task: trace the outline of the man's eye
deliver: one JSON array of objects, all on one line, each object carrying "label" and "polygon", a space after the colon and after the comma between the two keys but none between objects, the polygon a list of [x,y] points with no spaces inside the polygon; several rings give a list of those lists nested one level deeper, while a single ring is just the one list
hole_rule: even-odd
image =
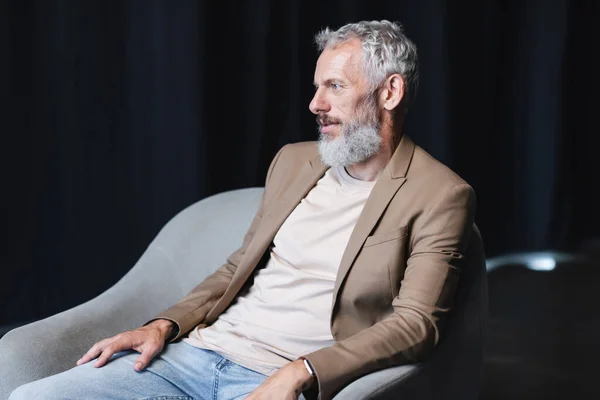
[{"label": "man's eye", "polygon": [[330,86],[332,89],[337,90],[341,88],[341,86],[340,85],[336,83],[332,83]]}]

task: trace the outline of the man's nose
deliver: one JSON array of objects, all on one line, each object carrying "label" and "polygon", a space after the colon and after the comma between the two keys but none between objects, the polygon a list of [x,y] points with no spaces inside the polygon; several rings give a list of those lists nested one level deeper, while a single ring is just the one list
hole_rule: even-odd
[{"label": "man's nose", "polygon": [[317,114],[326,112],[330,112],[331,107],[329,103],[326,99],[321,89],[317,89],[314,96],[309,104],[309,109],[313,114]]}]

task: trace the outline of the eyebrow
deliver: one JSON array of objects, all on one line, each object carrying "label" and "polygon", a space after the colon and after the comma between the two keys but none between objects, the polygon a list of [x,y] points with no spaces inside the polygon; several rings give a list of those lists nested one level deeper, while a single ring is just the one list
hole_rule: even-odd
[{"label": "eyebrow", "polygon": [[[327,79],[322,83],[326,86],[332,83],[342,83],[342,80],[337,78],[331,78]],[[316,82],[313,82],[313,84],[316,88],[317,87],[320,85]]]}]

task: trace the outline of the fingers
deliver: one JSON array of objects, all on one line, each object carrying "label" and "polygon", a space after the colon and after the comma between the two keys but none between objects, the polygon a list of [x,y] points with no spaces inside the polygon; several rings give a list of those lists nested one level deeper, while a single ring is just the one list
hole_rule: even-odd
[{"label": "fingers", "polygon": [[86,363],[95,358],[102,352],[104,348],[114,340],[114,338],[109,338],[103,340],[96,343],[77,361],[76,365],[81,365]]},{"label": "fingers", "polygon": [[162,350],[163,346],[162,342],[156,341],[149,342],[145,346],[141,353],[140,357],[135,361],[134,369],[138,372],[142,371],[158,353]]},{"label": "fingers", "polygon": [[153,329],[151,330],[142,328],[135,331],[125,332],[108,339],[98,342],[81,358],[77,361],[77,365],[81,365],[88,362],[93,359],[98,358],[93,367],[99,368],[105,365],[114,354],[121,351],[132,349],[142,353],[136,361],[134,368],[138,372],[146,368],[150,362],[164,347],[164,339],[161,335],[159,329]]},{"label": "fingers", "polygon": [[116,340],[104,348],[98,359],[94,365],[94,367],[99,368],[105,365],[112,356],[116,353],[120,351],[125,350],[130,348],[124,341]]},{"label": "fingers", "polygon": [[133,336],[130,332],[126,332],[96,343],[81,359],[77,361],[77,365],[81,365],[88,362],[98,356],[97,362],[93,365],[96,367],[102,367],[114,353],[124,350],[133,348]]}]

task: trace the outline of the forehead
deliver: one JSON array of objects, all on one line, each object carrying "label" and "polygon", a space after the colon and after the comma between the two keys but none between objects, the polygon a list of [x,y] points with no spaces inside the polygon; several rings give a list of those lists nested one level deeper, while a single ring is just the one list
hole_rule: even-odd
[{"label": "forehead", "polygon": [[363,79],[363,73],[361,67],[362,51],[359,39],[349,40],[331,48],[324,50],[319,57],[316,65],[314,78],[316,83],[322,82],[333,79],[343,79],[352,82],[357,82]]}]

